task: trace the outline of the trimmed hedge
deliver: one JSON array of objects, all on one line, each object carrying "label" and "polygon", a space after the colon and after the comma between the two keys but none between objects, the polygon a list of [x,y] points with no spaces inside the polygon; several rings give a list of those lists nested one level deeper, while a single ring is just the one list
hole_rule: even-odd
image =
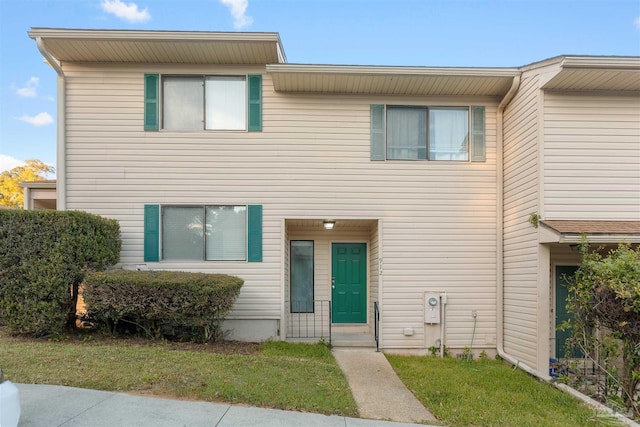
[{"label": "trimmed hedge", "polygon": [[78,286],[82,281],[86,272],[105,268],[118,262],[121,248],[119,225],[117,221],[78,211],[42,211],[0,210],[0,323],[6,325],[12,333],[40,336],[60,333],[66,325],[75,325],[75,307]]},{"label": "trimmed hedge", "polygon": [[82,294],[86,305],[88,320],[100,327],[108,327],[111,332],[129,332],[157,338],[165,337],[201,341],[213,341],[221,336],[221,323],[233,305],[244,282],[241,278],[218,274],[214,274],[162,271],[111,270],[106,272],[92,273],[85,278]]}]

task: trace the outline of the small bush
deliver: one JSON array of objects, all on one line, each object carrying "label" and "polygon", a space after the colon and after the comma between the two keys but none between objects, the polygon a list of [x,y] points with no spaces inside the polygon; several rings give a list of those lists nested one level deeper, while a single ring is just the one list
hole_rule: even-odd
[{"label": "small bush", "polygon": [[157,272],[147,271],[112,270],[90,274],[85,278],[83,294],[87,310],[88,319],[99,327],[108,327],[111,332],[128,332],[150,336],[156,338],[166,337],[183,339],[211,341],[221,337],[220,325],[233,305],[244,282],[242,279],[226,275],[163,271]]},{"label": "small bush", "polygon": [[39,335],[60,334],[65,326],[75,324],[75,307],[78,286],[87,271],[102,269],[118,262],[121,248],[119,225],[117,221],[78,211],[38,211],[0,210],[0,323],[7,325],[11,333]]}]

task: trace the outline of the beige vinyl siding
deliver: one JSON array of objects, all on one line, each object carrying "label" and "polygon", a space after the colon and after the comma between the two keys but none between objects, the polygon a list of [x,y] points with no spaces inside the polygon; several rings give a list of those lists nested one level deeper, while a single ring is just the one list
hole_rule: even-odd
[{"label": "beige vinyl siding", "polygon": [[539,91],[538,76],[528,76],[524,74],[518,93],[506,109],[504,117],[504,324],[504,350],[509,354],[533,367],[537,364],[538,302],[537,303],[538,247],[537,231],[528,221],[530,214],[538,212],[538,111],[537,106]]},{"label": "beige vinyl siding", "polygon": [[[263,132],[143,132],[143,73],[184,74],[184,67],[163,65],[135,66],[67,65],[67,158],[68,208],[85,210],[120,220],[123,239],[122,264],[143,263],[143,204],[263,204],[263,263],[230,262],[171,262],[149,263],[150,268],[230,273],[246,280],[231,318],[263,319],[280,317],[282,295],[283,218],[383,219],[384,223],[383,302],[383,331],[387,348],[425,348],[434,344],[424,340],[423,297],[424,291],[445,291],[449,294],[447,345],[461,348],[470,344],[473,327],[472,309],[479,311],[475,342],[495,342],[496,302],[496,241],[496,100],[491,98],[451,98],[381,97],[274,93],[269,75],[263,75]],[[459,106],[486,105],[487,163],[370,161],[369,122],[371,104]],[[246,68],[193,66],[189,72],[232,75],[262,72],[258,66]],[[417,330],[413,337],[404,337],[401,331],[408,326]],[[363,239],[373,241],[373,231]]]},{"label": "beige vinyl siding", "polygon": [[545,219],[632,220],[640,220],[640,96],[586,95],[563,93],[545,93],[544,189]]}]

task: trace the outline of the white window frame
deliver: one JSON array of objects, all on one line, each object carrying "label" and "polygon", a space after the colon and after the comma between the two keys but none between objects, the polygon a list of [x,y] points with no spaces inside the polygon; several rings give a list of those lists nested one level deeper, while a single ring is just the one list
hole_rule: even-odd
[{"label": "white window frame", "polygon": [[[386,161],[418,161],[466,163],[471,163],[472,111],[472,105],[402,105],[384,104],[384,138],[385,142],[384,153]],[[412,159],[392,158],[388,157],[388,132],[389,126],[387,113],[389,108],[394,109],[426,110],[426,128],[425,132],[426,138],[425,140],[426,158]],[[466,152],[467,156],[466,160],[440,160],[430,158],[431,150],[430,134],[429,130],[430,122],[430,111],[439,109],[446,110],[466,110],[467,114],[467,148]]]},{"label": "white window frame", "polygon": [[[160,205],[160,260],[170,262],[191,262],[195,261],[218,262],[248,262],[248,216],[249,206],[244,204],[208,204],[204,205],[192,204],[187,204],[183,205],[177,204],[168,204],[166,205]],[[231,207],[236,208],[241,207],[245,209],[244,228],[244,258],[240,259],[207,259],[207,233],[203,233],[202,240],[202,253],[200,258],[165,258],[165,233],[164,214],[166,208],[198,208],[202,210],[203,223],[205,229],[207,224],[206,217],[206,211],[208,207]]]},{"label": "white window frame", "polygon": [[[160,76],[159,90],[160,94],[160,106],[159,110],[160,130],[164,131],[175,132],[244,132],[248,131],[248,117],[249,113],[248,98],[248,75],[236,75],[198,74],[191,74],[187,75],[179,74],[164,74]],[[183,130],[179,129],[174,129],[165,127],[165,81],[172,78],[201,79],[202,85],[202,124],[200,128]],[[206,83],[207,79],[217,79],[215,78],[226,79],[242,79],[244,84],[243,91],[242,103],[244,107],[243,124],[242,128],[207,128],[207,98]]]}]

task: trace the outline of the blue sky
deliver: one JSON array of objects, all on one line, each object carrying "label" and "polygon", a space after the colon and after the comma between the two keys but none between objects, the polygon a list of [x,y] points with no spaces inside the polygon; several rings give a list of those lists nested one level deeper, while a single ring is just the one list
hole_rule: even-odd
[{"label": "blue sky", "polygon": [[640,0],[549,0],[537,1],[441,0],[187,0],[0,0],[0,171],[9,169],[31,157],[56,165],[56,73],[47,65],[26,32],[32,27],[167,30],[237,31],[271,31],[280,33],[288,61],[292,63],[487,67],[518,66],[563,54],[600,55],[640,55]]}]

